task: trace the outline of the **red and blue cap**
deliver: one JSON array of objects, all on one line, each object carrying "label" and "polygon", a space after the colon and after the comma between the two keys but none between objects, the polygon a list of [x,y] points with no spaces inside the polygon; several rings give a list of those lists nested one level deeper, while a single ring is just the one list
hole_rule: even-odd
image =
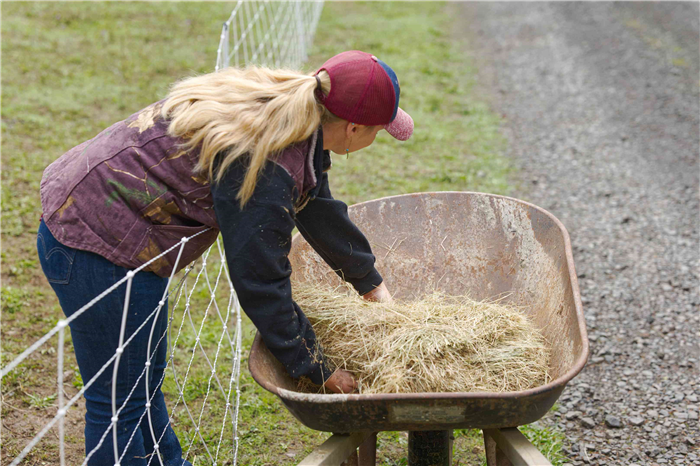
[{"label": "red and blue cap", "polygon": [[317,92],[318,98],[331,113],[350,122],[370,126],[381,125],[395,138],[403,141],[409,139],[413,131],[413,119],[399,107],[400,88],[397,76],[388,65],[373,55],[359,51],[348,51],[339,54],[326,61],[315,73],[325,70],[328,74],[331,82],[331,89],[328,95]]}]

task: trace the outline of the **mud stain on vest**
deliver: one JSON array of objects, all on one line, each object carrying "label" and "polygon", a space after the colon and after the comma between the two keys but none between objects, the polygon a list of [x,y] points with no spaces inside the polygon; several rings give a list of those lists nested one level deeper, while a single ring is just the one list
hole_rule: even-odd
[{"label": "mud stain on vest", "polygon": [[[159,255],[161,252],[160,248],[155,244],[151,238],[149,238],[146,247],[140,251],[136,258],[144,263]],[[167,261],[164,256],[159,258],[149,265],[145,270],[147,270],[158,274],[160,270],[169,265]]]},{"label": "mud stain on vest", "polygon": [[71,196],[68,197],[68,198],[60,208],[55,211],[58,215],[59,219],[62,218],[63,215],[66,209],[70,207],[75,201],[75,199]]},{"label": "mud stain on vest", "polygon": [[142,213],[143,217],[151,219],[154,223],[165,224],[170,224],[172,220],[172,215],[184,216],[174,201],[167,202],[162,197],[155,200],[145,208]]},{"label": "mud stain on vest", "polygon": [[159,115],[160,111],[160,105],[145,108],[139,115],[137,119],[131,122],[128,126],[128,128],[138,128],[140,134],[154,126],[156,120]]}]

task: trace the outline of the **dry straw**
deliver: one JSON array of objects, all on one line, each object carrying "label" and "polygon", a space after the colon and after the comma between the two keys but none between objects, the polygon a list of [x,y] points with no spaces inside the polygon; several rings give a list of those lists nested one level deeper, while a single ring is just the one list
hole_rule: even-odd
[{"label": "dry straw", "polygon": [[[388,303],[369,303],[344,287],[334,289],[297,282],[294,287],[294,298],[312,323],[325,355],[333,365],[353,372],[359,383],[360,393],[471,392],[479,391],[496,392],[518,391],[542,385],[551,380],[547,372],[550,352],[543,337],[520,308],[500,302],[477,302],[465,296],[449,296],[436,292],[419,300]],[[299,386],[305,391],[313,390],[307,383]]]}]

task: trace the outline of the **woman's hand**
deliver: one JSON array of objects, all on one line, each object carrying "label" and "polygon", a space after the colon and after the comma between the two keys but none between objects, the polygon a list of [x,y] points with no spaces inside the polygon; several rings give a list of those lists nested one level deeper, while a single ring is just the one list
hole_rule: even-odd
[{"label": "woman's hand", "polygon": [[354,392],[357,388],[357,384],[351,372],[341,369],[337,369],[323,386],[335,393],[344,393],[346,394]]},{"label": "woman's hand", "polygon": [[382,283],[373,290],[369,292],[362,296],[365,300],[377,302],[391,302],[394,300],[383,281]]}]

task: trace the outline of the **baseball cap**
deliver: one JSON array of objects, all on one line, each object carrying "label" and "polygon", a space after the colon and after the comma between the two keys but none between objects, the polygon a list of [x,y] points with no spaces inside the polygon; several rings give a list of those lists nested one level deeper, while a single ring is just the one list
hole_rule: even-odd
[{"label": "baseball cap", "polygon": [[368,126],[382,125],[393,137],[403,141],[409,139],[413,131],[413,119],[399,107],[400,88],[398,79],[394,71],[383,61],[368,53],[353,50],[340,53],[326,61],[315,73],[325,70],[328,74],[331,82],[331,90],[327,96],[318,90],[317,97],[331,113],[348,121]]}]

